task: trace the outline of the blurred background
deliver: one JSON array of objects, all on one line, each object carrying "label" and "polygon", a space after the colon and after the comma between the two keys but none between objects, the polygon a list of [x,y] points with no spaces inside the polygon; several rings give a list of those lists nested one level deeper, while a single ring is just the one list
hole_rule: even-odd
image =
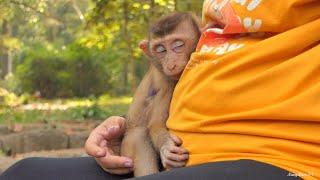
[{"label": "blurred background", "polygon": [[0,172],[17,160],[26,157],[37,156],[67,157],[84,155],[82,148],[85,140],[92,129],[103,120],[112,115],[121,115],[125,114],[134,91],[147,69],[147,63],[146,59],[138,48],[139,41],[146,37],[148,26],[156,18],[174,11],[191,11],[201,17],[202,0],[0,0]]}]

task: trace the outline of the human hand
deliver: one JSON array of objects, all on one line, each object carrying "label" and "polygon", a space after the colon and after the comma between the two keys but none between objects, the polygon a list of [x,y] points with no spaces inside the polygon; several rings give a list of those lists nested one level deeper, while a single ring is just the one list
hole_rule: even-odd
[{"label": "human hand", "polygon": [[169,138],[165,144],[160,148],[160,156],[162,164],[165,169],[169,169],[183,167],[185,166],[189,158],[188,151],[185,149],[181,147],[179,147],[182,143],[181,139],[176,136],[172,134],[171,133],[171,138]]},{"label": "human hand", "polygon": [[112,116],[107,119],[93,130],[89,136],[85,144],[85,149],[88,155],[90,155],[94,157],[99,165],[106,171],[112,174],[116,174],[120,175],[127,174],[133,171],[133,160],[127,157],[120,156],[120,149],[122,138],[125,132],[125,119],[121,117],[116,116]]}]

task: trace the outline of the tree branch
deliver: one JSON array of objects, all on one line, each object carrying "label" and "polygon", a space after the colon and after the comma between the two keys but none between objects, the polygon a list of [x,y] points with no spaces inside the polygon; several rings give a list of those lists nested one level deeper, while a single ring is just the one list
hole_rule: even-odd
[{"label": "tree branch", "polygon": [[37,8],[30,5],[24,2],[22,2],[18,0],[10,0],[9,3],[14,4],[20,6],[24,6],[22,7],[28,8],[35,12],[44,16],[48,18],[54,19],[56,21],[61,23],[61,21],[47,13],[39,11]]},{"label": "tree branch", "polygon": [[77,4],[75,0],[71,0],[72,6],[78,15],[80,20],[84,23],[86,23],[85,17],[84,16]]}]

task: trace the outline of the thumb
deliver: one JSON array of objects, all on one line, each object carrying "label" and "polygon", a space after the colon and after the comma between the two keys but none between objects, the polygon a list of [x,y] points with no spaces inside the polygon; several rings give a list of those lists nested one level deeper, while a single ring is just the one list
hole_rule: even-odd
[{"label": "thumb", "polygon": [[120,118],[112,119],[106,127],[105,125],[106,130],[105,139],[110,140],[114,140],[114,139],[122,137],[124,135],[126,128],[125,124],[125,120],[124,119],[119,117]]}]

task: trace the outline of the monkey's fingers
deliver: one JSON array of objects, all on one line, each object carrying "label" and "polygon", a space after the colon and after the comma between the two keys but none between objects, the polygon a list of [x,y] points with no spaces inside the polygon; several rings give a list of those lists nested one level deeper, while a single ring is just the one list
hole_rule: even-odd
[{"label": "monkey's fingers", "polygon": [[181,147],[173,146],[168,149],[171,153],[180,154],[188,154],[188,151],[185,149]]},{"label": "monkey's fingers", "polygon": [[96,158],[97,162],[99,162],[99,163],[103,168],[108,169],[118,169],[129,168],[133,168],[133,161],[129,158],[121,156],[119,156],[107,155],[107,156],[99,158]]},{"label": "monkey's fingers", "polygon": [[186,165],[186,161],[180,162],[169,160],[167,159],[162,162],[164,167],[164,168],[168,169],[177,168],[184,167]]},{"label": "monkey's fingers", "polygon": [[189,159],[189,155],[188,154],[184,154],[180,155],[173,153],[168,153],[167,155],[166,153],[166,158],[173,161],[179,162],[183,162],[188,160]]},{"label": "monkey's fingers", "polygon": [[170,133],[170,136],[171,138],[177,146],[178,146],[182,145],[182,141],[179,137],[174,134]]}]

